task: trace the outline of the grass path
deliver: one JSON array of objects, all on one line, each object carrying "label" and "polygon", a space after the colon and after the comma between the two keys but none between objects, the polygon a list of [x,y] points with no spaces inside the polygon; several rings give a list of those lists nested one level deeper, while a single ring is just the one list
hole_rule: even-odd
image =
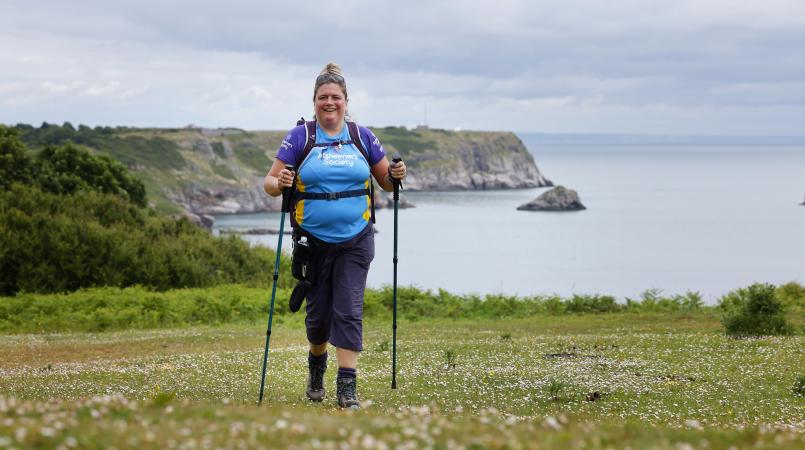
[{"label": "grass path", "polygon": [[731,447],[802,448],[805,444],[805,399],[792,395],[793,380],[805,371],[805,336],[738,340],[722,337],[717,319],[704,313],[691,316],[618,314],[548,317],[519,320],[401,322],[399,332],[399,390],[390,390],[390,331],[385,323],[370,320],[365,331],[365,347],[359,366],[359,393],[366,408],[356,413],[340,411],[333,405],[334,369],[327,372],[328,400],[311,406],[303,399],[306,376],[306,344],[300,315],[285,319],[274,327],[269,364],[266,405],[255,407],[264,339],[264,324],[92,334],[0,335],[0,448],[107,448],[256,448],[261,447],[340,448],[343,443],[355,448],[558,448],[654,447],[658,448]]}]

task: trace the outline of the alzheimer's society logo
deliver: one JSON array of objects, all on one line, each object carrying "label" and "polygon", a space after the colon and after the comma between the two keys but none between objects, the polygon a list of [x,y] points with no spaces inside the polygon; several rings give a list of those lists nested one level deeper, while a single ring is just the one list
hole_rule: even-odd
[{"label": "alzheimer's society logo", "polygon": [[327,153],[323,152],[321,156],[324,165],[330,166],[353,167],[357,158],[357,156],[353,154],[349,154]]}]

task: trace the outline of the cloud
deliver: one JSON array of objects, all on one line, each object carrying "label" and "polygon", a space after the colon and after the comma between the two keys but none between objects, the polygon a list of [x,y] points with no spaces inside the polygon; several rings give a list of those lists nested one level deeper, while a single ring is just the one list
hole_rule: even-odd
[{"label": "cloud", "polygon": [[776,130],[790,120],[774,120],[782,111],[802,120],[801,80],[805,79],[805,63],[799,55],[805,44],[805,2],[774,0],[764,2],[640,0],[541,2],[508,0],[490,1],[412,1],[404,3],[355,0],[340,2],[193,1],[173,2],[140,1],[26,2],[11,0],[0,6],[0,121],[44,120],[139,125],[226,124],[254,128],[283,128],[301,113],[309,114],[313,78],[325,61],[334,60],[343,65],[351,91],[351,109],[374,124],[414,124],[421,121],[426,104],[432,121],[443,126],[552,131],[550,127],[600,130],[602,123],[616,131],[641,132],[643,127],[663,125],[681,132],[702,125],[695,120],[709,120],[723,132],[737,128],[705,111],[733,114],[736,125],[756,114],[754,130]]}]

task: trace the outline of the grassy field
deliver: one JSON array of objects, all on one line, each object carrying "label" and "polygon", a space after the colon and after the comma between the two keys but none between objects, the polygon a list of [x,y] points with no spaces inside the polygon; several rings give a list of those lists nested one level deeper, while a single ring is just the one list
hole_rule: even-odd
[{"label": "grassy field", "polygon": [[267,380],[267,401],[256,407],[265,324],[83,334],[0,335],[0,448],[444,448],[803,448],[805,444],[805,400],[791,392],[797,376],[805,374],[805,336],[737,340],[723,336],[719,320],[711,311],[692,314],[617,314],[539,317],[504,321],[401,321],[398,336],[398,390],[389,390],[391,357],[390,324],[374,318],[366,323],[364,351],[359,364],[359,393],[365,408],[356,412],[339,411],[333,402],[335,360],[327,374],[328,399],[323,404],[309,404],[303,399],[306,379],[306,347],[301,315],[285,317],[274,327]]}]

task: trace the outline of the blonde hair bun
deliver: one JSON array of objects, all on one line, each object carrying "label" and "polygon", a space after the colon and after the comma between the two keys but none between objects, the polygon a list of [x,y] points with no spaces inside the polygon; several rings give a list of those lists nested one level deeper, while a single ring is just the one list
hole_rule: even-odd
[{"label": "blonde hair bun", "polygon": [[337,63],[331,62],[327,64],[322,70],[319,75],[327,75],[325,74],[337,75],[343,77],[342,69]]}]

